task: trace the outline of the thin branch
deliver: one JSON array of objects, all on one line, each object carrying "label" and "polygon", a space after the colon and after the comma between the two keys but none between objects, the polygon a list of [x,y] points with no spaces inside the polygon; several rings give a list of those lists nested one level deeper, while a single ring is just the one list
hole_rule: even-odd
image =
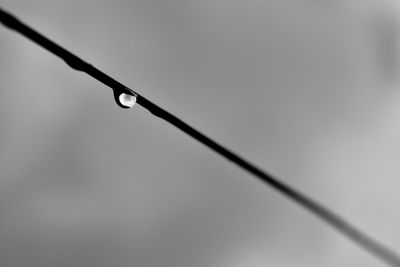
[{"label": "thin branch", "polygon": [[400,258],[398,254],[361,231],[339,216],[318,202],[294,189],[271,175],[265,172],[248,161],[219,144],[170,113],[114,79],[47,38],[20,21],[17,18],[0,8],[0,21],[7,27],[18,32],[62,59],[73,69],[84,72],[114,90],[114,96],[124,93],[136,96],[138,104],[149,111],[154,115],[173,125],[239,167],[253,175],[263,182],[312,213],[362,247],[367,251],[385,262],[390,266],[395,266],[400,267]]}]

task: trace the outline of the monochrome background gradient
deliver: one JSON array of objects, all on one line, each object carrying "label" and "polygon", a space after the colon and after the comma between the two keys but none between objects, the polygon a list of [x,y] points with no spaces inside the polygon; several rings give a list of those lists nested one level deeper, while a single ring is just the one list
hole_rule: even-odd
[{"label": "monochrome background gradient", "polygon": [[[246,0],[136,0],[130,1],[80,0],[0,0],[0,6],[48,37],[239,154],[335,211],[361,229],[396,251],[400,251],[400,93],[399,64],[400,2],[393,0]],[[30,41],[0,25],[0,266],[65,267],[69,266],[162,267],[292,267],[385,266],[317,218],[173,127],[138,106],[130,110],[122,110],[115,104],[111,90],[89,76],[72,70],[62,61]]]}]

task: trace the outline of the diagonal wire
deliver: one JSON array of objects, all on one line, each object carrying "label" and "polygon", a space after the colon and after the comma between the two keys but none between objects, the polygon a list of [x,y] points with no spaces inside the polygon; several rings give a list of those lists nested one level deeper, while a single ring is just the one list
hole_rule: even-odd
[{"label": "diagonal wire", "polygon": [[292,188],[286,184],[252,164],[248,161],[219,144],[170,113],[141,95],[125,86],[65,49],[55,43],[20,21],[14,16],[0,8],[0,21],[7,27],[16,31],[62,59],[73,69],[84,72],[114,90],[114,97],[124,93],[136,96],[138,104],[149,111],[154,115],[173,125],[239,167],[253,175],[280,193],[298,204],[313,214],[318,217],[371,254],[380,259],[390,266],[396,267],[400,267],[400,256],[389,248],[375,240],[318,202]]}]

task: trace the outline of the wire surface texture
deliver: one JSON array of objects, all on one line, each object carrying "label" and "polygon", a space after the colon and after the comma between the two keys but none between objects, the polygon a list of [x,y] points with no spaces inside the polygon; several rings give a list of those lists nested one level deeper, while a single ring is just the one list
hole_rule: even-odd
[{"label": "wire surface texture", "polygon": [[173,125],[239,167],[243,169],[256,177],[285,196],[309,211],[362,247],[367,251],[388,264],[390,266],[400,266],[400,257],[398,254],[361,231],[339,216],[316,201],[292,188],[233,152],[219,144],[170,113],[139,94],[135,92],[96,68],[47,38],[25,24],[9,13],[0,8],[0,21],[7,27],[18,32],[62,59],[73,69],[84,72],[111,88],[115,94],[127,93],[136,95],[137,103],[157,117],[158,117]]}]

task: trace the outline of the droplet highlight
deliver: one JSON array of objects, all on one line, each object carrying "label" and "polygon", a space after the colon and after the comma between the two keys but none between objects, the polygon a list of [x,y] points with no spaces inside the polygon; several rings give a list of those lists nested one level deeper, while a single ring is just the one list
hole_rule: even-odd
[{"label": "droplet highlight", "polygon": [[137,100],[136,96],[134,95],[123,93],[121,93],[118,98],[119,103],[121,106],[122,107],[127,108],[131,108],[136,104],[136,100]]}]

